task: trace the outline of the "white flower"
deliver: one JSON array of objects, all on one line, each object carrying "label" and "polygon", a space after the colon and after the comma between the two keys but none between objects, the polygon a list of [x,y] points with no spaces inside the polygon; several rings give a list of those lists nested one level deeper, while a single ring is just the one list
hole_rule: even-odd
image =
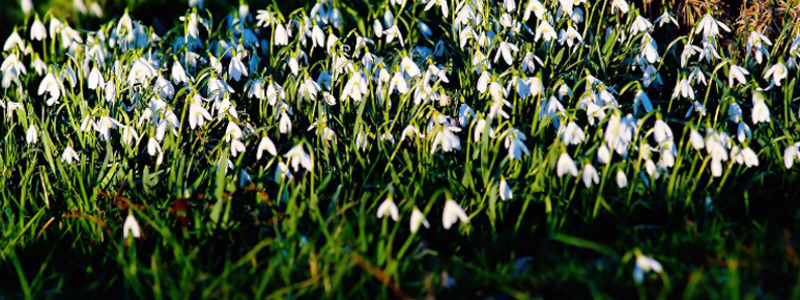
[{"label": "white flower", "polygon": [[689,82],[690,81],[685,78],[678,82],[674,90],[672,95],[672,99],[676,99],[679,95],[685,98],[693,99],[694,101],[695,97],[694,91]]},{"label": "white flower", "polygon": [[638,114],[638,108],[640,105],[644,107],[645,111],[649,113],[653,110],[652,102],[650,100],[647,94],[642,90],[638,90],[635,96],[634,105],[634,114]]},{"label": "white flower", "polygon": [[611,6],[611,12],[615,14],[615,9],[619,9],[622,14],[625,14],[629,11],[629,7],[628,3],[624,0],[613,0]]},{"label": "white flower", "polygon": [[597,161],[602,164],[606,164],[610,161],[611,157],[610,149],[608,147],[604,142],[598,149],[597,154]]},{"label": "white flower", "polygon": [[774,64],[771,68],[767,70],[764,76],[764,80],[771,80],[772,84],[776,86],[781,86],[781,81],[788,76],[788,69],[783,63],[779,62]]},{"label": "white flower", "polygon": [[729,87],[733,88],[734,86],[735,81],[737,81],[741,84],[745,84],[747,81],[745,77],[745,75],[749,75],[750,73],[745,68],[737,66],[738,65],[731,65],[728,76],[729,78]]},{"label": "white flower", "polygon": [[624,188],[627,186],[628,182],[626,174],[621,170],[618,170],[616,176],[616,182],[619,188]]},{"label": "white flower", "polygon": [[757,124],[760,122],[770,122],[770,113],[765,101],[760,93],[756,92],[753,96],[753,100],[752,119],[753,124]]},{"label": "white flower", "polygon": [[556,31],[548,21],[542,20],[537,28],[534,39],[538,42],[543,37],[545,42],[549,42],[557,38]]},{"label": "white flower", "polygon": [[672,23],[676,26],[678,26],[679,25],[676,19],[670,15],[668,11],[664,11],[654,22],[654,23],[658,24],[659,28],[667,24]]},{"label": "white flower", "polygon": [[704,148],[705,144],[704,140],[700,134],[696,129],[692,129],[690,133],[690,141],[694,149],[699,150],[703,148]]},{"label": "white flower", "polygon": [[377,218],[381,218],[388,215],[396,222],[399,217],[399,213],[398,208],[392,199],[391,195],[384,200],[377,210]]},{"label": "white flower", "polygon": [[527,22],[529,19],[532,11],[537,18],[538,19],[543,19],[546,12],[546,10],[544,6],[540,1],[536,0],[530,0],[527,5],[523,16],[523,22]]},{"label": "white flower", "polygon": [[45,77],[40,83],[38,91],[38,95],[42,96],[46,91],[49,96],[45,103],[49,106],[59,103],[59,98],[61,94],[60,85],[58,81],[57,81],[53,72],[49,72]]},{"label": "white flower", "polygon": [[636,259],[633,274],[634,279],[637,284],[641,284],[644,280],[644,274],[648,272],[654,272],[659,273],[663,272],[663,268],[661,264],[653,258],[641,254],[636,252]]},{"label": "white flower", "polygon": [[132,126],[128,126],[122,125],[121,128],[121,141],[124,146],[131,146],[132,143],[138,142],[139,138],[140,138],[138,133],[136,131]]},{"label": "white flower", "polygon": [[524,143],[526,139],[525,134],[517,129],[513,128],[506,134],[505,141],[505,146],[508,151],[508,157],[512,159],[517,160],[523,158],[523,153],[526,155],[530,155],[529,149],[527,147]]},{"label": "white flower", "polygon": [[396,38],[400,41],[401,47],[405,47],[404,44],[404,40],[402,34],[401,34],[397,25],[394,25],[389,28],[382,33],[386,36],[386,43],[389,44]]},{"label": "white flower", "polygon": [[72,147],[68,146],[64,149],[64,150],[61,156],[61,162],[65,162],[69,164],[71,164],[74,162],[80,162],[80,156]]},{"label": "white flower", "polygon": [[772,46],[772,43],[769,38],[758,32],[754,31],[749,34],[746,46],[747,52],[749,52],[755,49],[755,53],[756,61],[761,64],[765,55],[768,60],[770,56],[769,51],[764,44]]},{"label": "white flower", "polygon": [[561,132],[560,135],[563,142],[567,145],[577,145],[581,143],[585,140],[585,134],[582,128],[580,128],[575,122],[570,122],[564,127],[559,128]]},{"label": "white flower", "polygon": [[190,105],[189,116],[188,116],[191,130],[199,126],[203,126],[206,120],[210,121],[212,118],[210,114],[201,104],[200,100],[199,95],[195,95],[194,99]]},{"label": "white flower", "polygon": [[506,64],[510,65],[514,62],[513,57],[513,53],[519,52],[519,48],[514,44],[505,42],[501,42],[498,48],[498,50],[495,56],[494,60],[495,64],[501,55]]},{"label": "white flower", "polygon": [[460,138],[453,133],[461,130],[456,127],[445,126],[440,130],[436,133],[431,148],[431,154],[435,153],[438,146],[441,145],[442,151],[447,152],[451,152],[455,150],[461,150]]},{"label": "white flower", "polygon": [[242,61],[244,49],[240,49],[243,51],[236,51],[237,53],[232,58],[229,63],[229,73],[232,79],[237,82],[243,77],[247,77],[249,75],[247,65],[246,67]]},{"label": "white flower", "polygon": [[505,201],[511,199],[513,199],[513,192],[512,190],[505,179],[506,178],[502,178],[500,182],[499,188],[500,198]]},{"label": "white flower", "polygon": [[759,161],[756,153],[749,147],[746,147],[734,155],[732,150],[732,156],[735,157],[735,161],[739,164],[743,164],[747,167],[753,167],[759,165]]},{"label": "white flower", "polygon": [[123,239],[127,239],[129,235],[136,238],[141,238],[141,230],[139,225],[137,221],[133,215],[129,214],[126,219],[123,226]]},{"label": "white flower", "polygon": [[447,18],[449,14],[448,0],[429,0],[427,4],[423,10],[427,11],[432,8],[433,5],[435,4],[440,6],[442,14],[444,18]]},{"label": "white flower", "polygon": [[342,101],[352,98],[354,101],[359,102],[363,99],[363,96],[367,94],[368,90],[368,84],[363,73],[359,72],[353,74],[346,84],[342,92]]},{"label": "white flower", "polygon": [[714,19],[709,12],[707,13],[696,26],[698,34],[703,34],[704,38],[711,38],[715,37],[720,33],[719,29],[721,28],[726,31],[730,32],[730,28],[723,23]]},{"label": "white flower", "polygon": [[21,0],[20,2],[20,6],[23,13],[23,14],[27,15],[30,14],[33,9],[33,4],[32,0]]},{"label": "white flower", "polygon": [[156,69],[148,62],[143,58],[139,58],[141,59],[135,61],[128,75],[128,85],[147,85],[151,79],[157,75]]},{"label": "white flower", "polygon": [[97,66],[93,67],[89,75],[88,81],[88,85],[89,89],[94,90],[98,88],[99,87],[104,87],[105,83],[102,75],[97,67],[95,67]]},{"label": "white flower", "polygon": [[416,77],[421,75],[421,72],[418,66],[414,62],[411,58],[407,57],[403,57],[400,64],[400,69],[404,74],[407,78],[411,78]]},{"label": "white flower", "polygon": [[798,142],[794,144],[789,146],[785,149],[783,158],[786,169],[790,169],[793,165],[795,160],[797,160],[800,155],[800,142]]},{"label": "white flower", "polygon": [[264,150],[265,150],[270,154],[273,156],[277,156],[277,150],[274,144],[270,138],[266,136],[264,136],[261,140],[257,148],[257,160],[260,160],[262,156]]},{"label": "white flower", "polygon": [[423,214],[419,209],[415,207],[412,212],[409,225],[410,225],[410,230],[412,233],[416,233],[419,229],[421,225],[425,227],[425,228],[429,228],[430,226],[429,222],[426,220]]},{"label": "white flower", "polygon": [[587,188],[591,187],[593,183],[595,184],[599,184],[599,176],[597,170],[594,168],[592,164],[588,163],[587,163],[584,168],[582,174],[582,179],[584,183]]},{"label": "white flower", "polygon": [[23,50],[27,47],[25,47],[25,43],[16,31],[13,31],[6,40],[3,47],[3,51],[8,51],[15,47],[16,46],[19,50]]},{"label": "white flower", "polygon": [[283,157],[288,158],[288,164],[290,164],[295,172],[298,172],[300,166],[309,171],[311,171],[313,167],[313,162],[310,155],[305,152],[301,144],[298,144],[288,151]]},{"label": "white flower", "polygon": [[629,30],[631,34],[635,35],[641,32],[647,32],[653,30],[653,26],[651,22],[641,16],[637,16],[631,26]]},{"label": "white flower", "polygon": [[444,229],[449,230],[456,222],[460,221],[464,223],[469,223],[469,218],[466,213],[456,202],[451,199],[447,199],[445,205],[442,217],[442,222]]},{"label": "white flower", "polygon": [[289,35],[284,25],[279,23],[275,26],[274,33],[273,38],[274,36],[274,44],[278,46],[281,46],[288,45],[289,40]]},{"label": "white flower", "polygon": [[291,132],[291,128],[292,124],[291,120],[289,116],[286,112],[282,111],[280,114],[279,125],[279,130],[282,134],[286,134]]},{"label": "white flower", "polygon": [[31,40],[40,41],[44,40],[47,36],[47,30],[42,22],[40,21],[38,17],[36,17],[31,27],[30,34]]},{"label": "white flower", "polygon": [[30,124],[26,132],[26,140],[27,144],[35,144],[38,142],[38,138],[37,131],[34,125]]},{"label": "white flower", "polygon": [[670,127],[662,120],[656,120],[653,130],[655,141],[660,144],[666,140],[673,140],[673,134]]},{"label": "white flower", "polygon": [[562,29],[559,34],[559,44],[562,45],[566,43],[569,48],[571,48],[578,43],[583,44],[583,38],[579,32],[572,26],[568,26],[566,30]]},{"label": "white flower", "polygon": [[578,177],[578,171],[577,167],[571,157],[565,152],[560,155],[557,164],[557,173],[558,177],[562,177],[568,173],[574,177]]},{"label": "white flower", "polygon": [[397,71],[390,80],[389,93],[391,93],[395,91],[395,90],[401,94],[405,94],[407,93],[409,89],[406,81],[403,77],[401,73],[402,72]]}]

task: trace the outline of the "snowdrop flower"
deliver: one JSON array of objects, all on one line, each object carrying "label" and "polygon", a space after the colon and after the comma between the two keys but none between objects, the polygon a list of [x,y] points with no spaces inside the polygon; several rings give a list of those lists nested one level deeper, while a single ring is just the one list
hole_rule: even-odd
[{"label": "snowdrop flower", "polygon": [[102,75],[96,66],[94,67],[93,67],[89,75],[88,81],[88,85],[89,89],[94,90],[95,90],[99,87],[103,88],[102,87],[106,84],[105,83]]},{"label": "snowdrop flower", "polygon": [[541,20],[545,17],[546,10],[544,6],[540,1],[536,0],[530,0],[527,5],[524,12],[523,18],[523,22],[527,22],[530,17],[532,11],[537,19]]},{"label": "snowdrop flower", "polygon": [[60,103],[59,100],[61,93],[60,85],[58,81],[57,81],[53,72],[49,72],[41,82],[38,91],[38,95],[42,96],[46,91],[49,97],[46,101],[47,106],[52,106],[58,103]]},{"label": "snowdrop flower", "polygon": [[289,39],[289,34],[286,28],[284,25],[280,23],[276,25],[274,29],[273,42],[276,46],[283,46],[288,45]]},{"label": "snowdrop flower", "polygon": [[772,46],[772,42],[765,36],[758,32],[754,31],[749,34],[746,46],[746,51],[749,52],[755,50],[756,61],[761,64],[765,55],[768,60],[770,56],[769,51],[764,44]]},{"label": "snowdrop flower", "polygon": [[231,78],[232,79],[237,82],[243,77],[247,77],[249,75],[247,65],[246,67],[242,61],[244,53],[244,49],[240,49],[243,51],[236,51],[236,53],[231,59],[228,67]]},{"label": "snowdrop flower", "polygon": [[27,15],[31,13],[33,9],[33,4],[32,0],[20,0],[20,6],[23,13],[23,14]]},{"label": "snowdrop flower", "polygon": [[745,77],[745,76],[751,74],[744,68],[740,67],[736,65],[731,65],[728,76],[729,78],[729,87],[733,88],[734,86],[735,81],[737,81],[741,84],[745,84],[747,81]]},{"label": "snowdrop flower", "polygon": [[597,154],[597,161],[602,164],[606,164],[610,161],[611,157],[610,149],[608,147],[604,142],[598,149]]},{"label": "snowdrop flower", "polygon": [[429,0],[427,4],[423,10],[427,11],[432,8],[434,4],[441,6],[440,7],[441,12],[444,18],[448,18],[449,12],[448,0]]},{"label": "snowdrop flower", "polygon": [[739,164],[744,164],[747,168],[758,166],[759,162],[757,155],[752,149],[748,147],[744,147],[741,151],[738,151],[738,153],[734,154],[732,149],[732,154],[731,156],[735,158],[735,161]]},{"label": "snowdrop flower", "polygon": [[38,136],[37,131],[34,125],[30,124],[26,132],[26,140],[27,144],[36,144],[38,141]]},{"label": "snowdrop flower", "polygon": [[646,256],[636,251],[636,259],[633,274],[634,279],[637,284],[642,284],[644,280],[645,273],[650,272],[654,272],[659,273],[663,272],[663,268],[661,264],[653,258]]},{"label": "snowdrop flower", "polygon": [[742,143],[744,142],[748,139],[752,138],[752,132],[749,126],[744,122],[740,122],[739,124],[738,122],[737,133],[737,138],[741,144]]},{"label": "snowdrop flower", "polygon": [[585,134],[582,128],[578,127],[574,122],[570,122],[565,126],[560,129],[561,133],[560,134],[563,142],[567,145],[577,145],[581,143],[585,140]]},{"label": "snowdrop flower", "polygon": [[413,125],[409,125],[404,128],[404,129],[401,134],[401,138],[399,139],[402,141],[406,139],[407,137],[420,136],[420,133],[418,129]]},{"label": "snowdrop flower", "polygon": [[474,111],[470,106],[465,103],[461,103],[459,107],[459,112],[457,117],[459,126],[463,128],[464,127],[466,127],[469,123],[470,119],[475,116],[475,112]]},{"label": "snowdrop flower", "polygon": [[574,177],[578,177],[578,171],[577,167],[571,157],[565,152],[560,155],[557,164],[557,174],[559,178],[563,176],[568,173]]},{"label": "snowdrop flower", "polygon": [[342,101],[349,99],[347,98],[352,98],[354,101],[359,102],[363,99],[363,96],[367,94],[368,90],[368,84],[362,72],[358,72],[353,74],[346,84],[342,92]]},{"label": "snowdrop flower", "polygon": [[634,114],[638,114],[638,110],[639,106],[643,106],[645,110],[645,112],[649,113],[653,110],[653,106],[648,96],[642,89],[638,90],[635,96],[634,105]]},{"label": "snowdrop flower", "polygon": [[287,113],[283,110],[280,114],[279,125],[279,130],[281,134],[286,134],[291,132],[291,128],[292,124],[291,120]]},{"label": "snowdrop flower", "polygon": [[266,150],[269,154],[273,156],[277,156],[277,150],[274,144],[270,138],[266,136],[264,136],[259,143],[258,147],[257,148],[257,160],[260,160],[262,156],[264,150]]},{"label": "snowdrop flower", "polygon": [[366,150],[366,149],[369,144],[369,143],[366,132],[362,130],[357,134],[355,141],[356,148],[362,151],[362,152]]},{"label": "snowdrop flower", "polygon": [[203,126],[206,120],[210,121],[212,118],[210,114],[201,104],[200,95],[195,95],[194,99],[190,105],[189,114],[189,118],[190,128],[194,129],[199,126]]},{"label": "snowdrop flower", "polygon": [[635,35],[642,32],[647,32],[653,30],[653,24],[642,16],[637,16],[634,20],[629,30],[632,35]]},{"label": "snowdrop flower", "polygon": [[672,23],[676,26],[680,26],[679,25],[676,19],[670,15],[668,11],[664,11],[654,22],[654,23],[658,24],[659,28],[667,24]]},{"label": "snowdrop flower", "polygon": [[401,47],[405,47],[404,44],[404,40],[402,35],[401,34],[397,25],[394,25],[384,31],[383,34],[386,38],[386,44],[390,44],[395,38],[399,40]]},{"label": "snowdrop flower", "polygon": [[621,170],[618,170],[616,176],[616,182],[619,188],[624,188],[627,186],[628,182],[626,174]]},{"label": "snowdrop flower", "polygon": [[542,20],[537,28],[534,38],[536,42],[543,38],[545,42],[549,42],[557,38],[556,31],[548,21]]},{"label": "snowdrop flower", "polygon": [[655,141],[659,144],[667,140],[673,140],[673,134],[670,127],[662,120],[656,120],[655,124],[653,129]]},{"label": "snowdrop flower", "polygon": [[702,137],[699,132],[695,129],[692,129],[690,133],[690,141],[694,149],[697,150],[703,149],[705,145],[705,143]]},{"label": "snowdrop flower", "polygon": [[395,222],[398,221],[399,215],[398,208],[392,199],[390,194],[382,203],[377,210],[377,218],[382,218],[387,215],[391,217]]},{"label": "snowdrop flower", "polygon": [[419,230],[420,226],[424,226],[425,228],[429,228],[430,226],[429,222],[426,220],[423,214],[419,209],[415,207],[412,212],[409,225],[410,225],[410,232],[415,233]]},{"label": "snowdrop flower", "polygon": [[288,151],[283,157],[288,158],[288,164],[292,166],[294,172],[298,172],[300,166],[309,171],[311,171],[313,167],[313,162],[310,155],[303,150],[302,144],[298,144]]},{"label": "snowdrop flower", "polygon": [[496,63],[502,54],[502,57],[506,64],[511,65],[513,62],[513,53],[519,52],[519,48],[514,44],[505,42],[501,42],[498,48],[497,54],[495,55],[494,62]]},{"label": "snowdrop flower", "polygon": [[560,45],[567,44],[570,49],[572,49],[574,45],[578,43],[583,44],[583,38],[579,32],[572,26],[568,26],[567,30],[562,29],[559,34],[559,39],[558,41]]},{"label": "snowdrop flower", "polygon": [[597,171],[592,164],[588,163],[584,166],[584,168],[582,174],[582,179],[584,183],[587,188],[591,187],[593,183],[595,184],[599,184],[599,176]]},{"label": "snowdrop flower", "polygon": [[119,127],[121,127],[121,141],[124,146],[131,146],[132,143],[138,142],[139,138],[140,138],[138,133],[136,131],[132,126],[123,126],[125,125]]},{"label": "snowdrop flower", "polygon": [[61,162],[65,162],[69,164],[80,162],[80,156],[72,147],[68,146],[64,149],[64,150],[61,156]]},{"label": "snowdrop flower", "polygon": [[527,147],[524,143],[526,137],[524,133],[514,128],[513,128],[505,135],[505,146],[508,151],[508,157],[514,160],[518,160],[523,158],[523,153],[526,155],[530,155],[529,149]]},{"label": "snowdrop flower", "polygon": [[461,150],[460,139],[453,133],[461,130],[456,127],[445,126],[438,131],[435,136],[431,148],[431,154],[435,153],[438,146],[441,145],[442,151],[447,152],[451,152],[455,150]]},{"label": "snowdrop flower", "polygon": [[730,33],[730,28],[723,23],[714,19],[709,12],[696,24],[697,33],[703,35],[704,39],[713,38],[720,34],[720,28]]},{"label": "snowdrop flower", "polygon": [[512,190],[505,179],[506,178],[502,178],[500,182],[499,188],[500,198],[504,201],[511,199],[513,199],[513,192]]},{"label": "snowdrop flower", "polygon": [[40,20],[39,20],[38,15],[31,26],[30,32],[30,36],[31,40],[36,41],[40,41],[44,40],[47,36],[47,30],[44,25]]},{"label": "snowdrop flower", "polygon": [[685,78],[678,82],[672,94],[672,99],[676,99],[679,95],[683,97],[684,98],[688,98],[694,100],[695,96],[694,91],[689,82],[690,81]]},{"label": "snowdrop flower", "polygon": [[611,4],[611,13],[614,14],[616,9],[619,9],[622,14],[626,14],[629,10],[629,6],[626,0],[613,0]]},{"label": "snowdrop flower", "polygon": [[784,160],[784,165],[787,169],[791,169],[796,159],[797,160],[800,156],[800,142],[798,142],[794,144],[789,146],[785,149],[783,158]]},{"label": "snowdrop flower", "polygon": [[403,77],[400,71],[394,73],[394,75],[390,80],[389,93],[396,91],[401,94],[405,94],[407,93],[409,89],[406,81]]},{"label": "snowdrop flower", "polygon": [[442,217],[442,222],[444,229],[449,230],[456,222],[460,221],[464,223],[469,223],[469,218],[466,213],[455,201],[451,199],[447,199],[445,205]]},{"label": "snowdrop flower", "polygon": [[133,215],[129,214],[126,218],[123,227],[123,239],[127,239],[130,236],[137,238],[141,238],[141,230],[139,225],[137,221]]},{"label": "snowdrop flower", "polygon": [[777,86],[781,86],[781,81],[788,76],[788,70],[784,64],[780,62],[774,64],[771,68],[767,70],[764,76],[765,81],[771,79],[771,83]]},{"label": "snowdrop flower", "polygon": [[10,50],[16,46],[19,50],[23,50],[27,47],[25,47],[25,43],[16,31],[13,31],[6,40],[3,47],[3,51],[7,51],[6,52]]},{"label": "snowdrop flower", "polygon": [[762,96],[758,96],[754,93],[753,99],[752,120],[753,124],[757,124],[761,122],[770,122],[770,114],[769,109],[766,104]]}]

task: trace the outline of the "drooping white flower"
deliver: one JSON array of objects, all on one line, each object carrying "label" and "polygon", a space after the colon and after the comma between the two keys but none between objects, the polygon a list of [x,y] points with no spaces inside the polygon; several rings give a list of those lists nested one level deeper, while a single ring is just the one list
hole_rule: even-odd
[{"label": "drooping white flower", "polygon": [[653,30],[653,24],[648,20],[641,16],[637,16],[634,20],[629,30],[631,34],[635,35],[642,32],[648,32],[652,30]]},{"label": "drooping white flower", "polygon": [[502,178],[499,185],[499,190],[500,198],[505,201],[511,199],[513,199],[513,192],[511,188],[508,184],[504,177]]},{"label": "drooping white flower", "polygon": [[465,211],[460,207],[458,203],[451,199],[447,199],[444,208],[442,219],[443,229],[449,230],[456,222],[460,221],[464,223],[469,223],[469,218]]},{"label": "drooping white flower", "polygon": [[681,97],[688,98],[694,100],[695,96],[694,91],[690,84],[688,79],[684,78],[678,82],[672,94],[672,99],[673,99],[677,98],[680,94]]},{"label": "drooping white flower", "polygon": [[292,166],[294,172],[298,172],[300,166],[309,171],[312,171],[313,166],[313,162],[310,155],[303,150],[302,144],[298,144],[288,151],[283,157],[288,158],[288,164]]},{"label": "drooping white flower", "polygon": [[539,40],[543,38],[545,42],[549,42],[553,40],[557,39],[557,32],[548,21],[542,20],[537,28],[534,39],[538,42]]},{"label": "drooping white flower", "polygon": [[692,129],[690,133],[690,141],[694,149],[697,150],[703,149],[705,147],[705,143],[702,137],[699,132],[695,129]]},{"label": "drooping white flower", "polygon": [[626,14],[629,10],[629,6],[626,0],[613,0],[611,4],[611,13],[615,13],[615,10],[618,9],[622,14]]},{"label": "drooping white flower", "polygon": [[616,182],[619,188],[625,188],[628,184],[627,176],[626,175],[622,170],[618,170],[616,176]]},{"label": "drooping white flower", "polygon": [[636,255],[636,259],[633,274],[634,281],[638,284],[643,283],[645,273],[651,272],[659,273],[663,272],[663,268],[661,264],[656,260],[650,257],[644,255],[637,252]]},{"label": "drooping white flower", "polygon": [[26,132],[26,140],[27,144],[36,144],[38,141],[38,136],[37,131],[34,125],[30,124]]},{"label": "drooping white flower", "polygon": [[46,91],[49,97],[46,101],[47,106],[52,106],[58,103],[60,103],[59,100],[61,93],[60,83],[57,80],[53,72],[49,72],[41,82],[38,89],[38,95],[42,96]]},{"label": "drooping white flower", "polygon": [[592,186],[592,184],[599,184],[599,179],[600,181],[599,175],[597,171],[591,163],[588,163],[584,166],[582,174],[582,179],[586,187],[588,188]]},{"label": "drooping white flower", "polygon": [[559,131],[560,131],[560,135],[563,142],[567,145],[577,145],[581,143],[585,140],[585,134],[582,128],[581,128],[574,122],[569,122],[566,127],[561,127]]},{"label": "drooping white flower", "polygon": [[194,99],[190,105],[189,114],[188,116],[191,130],[199,126],[203,126],[206,121],[210,121],[212,118],[209,112],[202,106],[201,101],[199,95],[195,95]]},{"label": "drooping white flower", "polygon": [[771,83],[777,86],[781,86],[782,82],[788,75],[788,69],[783,63],[779,62],[774,64],[771,68],[767,70],[764,76],[764,80],[771,80]]},{"label": "drooping white flower", "polygon": [[69,164],[80,162],[80,156],[72,147],[68,146],[64,149],[64,150],[61,156],[61,162],[65,162]]},{"label": "drooping white flower", "polygon": [[31,26],[30,35],[31,40],[37,41],[41,41],[45,39],[47,36],[47,30],[44,25],[39,19],[37,16]]},{"label": "drooping white flower", "polygon": [[784,151],[783,160],[784,158],[784,165],[787,169],[791,169],[796,159],[797,160],[800,156],[800,142],[791,145],[787,147]]},{"label": "drooping white flower", "polygon": [[133,214],[129,214],[126,218],[123,227],[123,239],[127,239],[130,236],[134,238],[141,238],[141,230],[139,225]]},{"label": "drooping white flower", "polygon": [[419,230],[420,226],[424,226],[425,228],[429,228],[430,226],[429,222],[426,220],[423,214],[419,209],[415,207],[412,212],[410,219],[409,226],[410,224],[410,232],[415,233]]},{"label": "drooping white flower", "polygon": [[274,29],[273,42],[276,46],[283,46],[288,45],[289,40],[289,36],[288,32],[286,28],[284,25],[280,23],[276,25]]},{"label": "drooping white flower", "polygon": [[460,131],[458,127],[445,126],[440,130],[436,132],[431,148],[431,154],[435,153],[440,144],[443,152],[451,152],[455,150],[461,150],[460,139],[454,133]]},{"label": "drooping white flower", "polygon": [[502,56],[506,64],[510,65],[514,62],[513,57],[514,53],[518,52],[519,48],[514,44],[505,42],[501,42],[499,46],[498,45],[498,50],[495,56],[494,61],[496,63],[498,59]]},{"label": "drooping white flower", "polygon": [[257,148],[257,160],[260,160],[262,156],[264,150],[266,150],[269,154],[273,156],[277,156],[277,150],[274,144],[270,138],[266,136],[264,136],[259,143],[258,147]]},{"label": "drooping white flower", "polygon": [[763,98],[759,97],[754,94],[753,99],[752,120],[753,124],[757,124],[761,122],[770,122],[770,114],[768,106]]},{"label": "drooping white flower", "polygon": [[703,35],[704,39],[713,38],[720,34],[720,28],[730,33],[730,28],[723,23],[714,19],[710,13],[707,13],[696,25],[697,30],[696,32]]},{"label": "drooping white flower", "polygon": [[88,85],[89,89],[94,90],[98,88],[99,87],[104,87],[105,83],[102,75],[97,67],[95,67],[97,66],[93,67],[89,75],[88,81]]},{"label": "drooping white flower", "polygon": [[741,84],[746,84],[747,80],[746,80],[745,76],[751,74],[745,68],[737,66],[738,65],[731,65],[728,76],[729,78],[729,87],[733,88],[734,86],[735,81],[737,81]]},{"label": "drooping white flower", "polygon": [[562,177],[566,174],[569,173],[571,176],[576,177],[578,176],[578,171],[577,167],[571,157],[565,152],[559,156],[557,163],[557,173],[558,177]]},{"label": "drooping white flower", "polygon": [[390,194],[380,205],[377,210],[377,218],[382,218],[385,216],[389,216],[396,222],[399,218],[399,211]]}]

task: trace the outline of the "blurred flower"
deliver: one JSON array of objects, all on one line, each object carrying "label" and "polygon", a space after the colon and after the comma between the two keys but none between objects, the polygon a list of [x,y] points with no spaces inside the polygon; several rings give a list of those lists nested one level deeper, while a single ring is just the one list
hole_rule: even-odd
[{"label": "blurred flower", "polygon": [[460,221],[464,223],[469,223],[469,218],[466,213],[456,202],[451,199],[447,199],[444,208],[442,218],[443,229],[449,230],[456,222]]}]

